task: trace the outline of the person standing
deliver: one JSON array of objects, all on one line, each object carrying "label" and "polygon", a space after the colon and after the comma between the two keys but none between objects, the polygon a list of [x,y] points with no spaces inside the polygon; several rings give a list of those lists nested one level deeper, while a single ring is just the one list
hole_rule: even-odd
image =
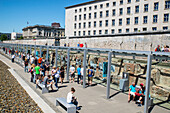
[{"label": "person standing", "polygon": [[25,53],[23,53],[23,58],[22,56],[24,62],[25,60]]},{"label": "person standing", "polygon": [[85,41],[85,48],[87,48],[87,43]]},{"label": "person standing", "polygon": [[45,76],[46,67],[44,63],[43,63],[41,67],[40,65],[41,71],[43,76]]},{"label": "person standing", "polygon": [[48,76],[49,75],[50,65],[49,61],[47,59],[45,63],[46,68],[46,72]]},{"label": "person standing", "polygon": [[38,62],[39,65],[41,65],[42,61],[42,59],[43,58],[39,57]]},{"label": "person standing", "polygon": [[39,63],[35,68],[36,78],[36,82],[39,77],[40,75],[40,68]]},{"label": "person standing", "polygon": [[15,55],[14,53],[12,56],[12,63],[14,63]]},{"label": "person standing", "polygon": [[81,71],[81,86],[83,83],[84,72],[84,68],[82,66]]},{"label": "person standing", "polygon": [[25,59],[24,64],[24,71],[28,73],[28,61],[29,60]]},{"label": "person standing", "polygon": [[60,71],[58,66],[57,69],[57,70],[55,74],[55,86],[58,91],[58,83],[60,76]]},{"label": "person standing", "polygon": [[70,68],[70,83],[71,83],[72,78],[74,83],[75,73],[75,68],[73,64]]},{"label": "person standing", "polygon": [[92,83],[92,82],[94,74],[93,67],[90,67],[89,71],[88,69],[88,76],[89,78],[88,83],[91,87]]},{"label": "person standing", "polygon": [[81,80],[81,65],[79,65],[79,67],[77,69],[77,73],[78,75],[77,80],[77,84],[79,84],[79,80]]},{"label": "person standing", "polygon": [[60,70],[61,83],[62,84],[63,84],[64,76],[64,66],[62,66]]}]

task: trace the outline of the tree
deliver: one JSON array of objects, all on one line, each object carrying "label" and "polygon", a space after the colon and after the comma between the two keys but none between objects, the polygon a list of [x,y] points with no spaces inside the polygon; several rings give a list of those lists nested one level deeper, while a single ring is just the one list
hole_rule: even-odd
[{"label": "tree", "polygon": [[0,38],[1,41],[8,40],[8,38],[6,34],[2,34]]},{"label": "tree", "polygon": [[23,39],[23,36],[22,36],[18,38],[19,40]]}]

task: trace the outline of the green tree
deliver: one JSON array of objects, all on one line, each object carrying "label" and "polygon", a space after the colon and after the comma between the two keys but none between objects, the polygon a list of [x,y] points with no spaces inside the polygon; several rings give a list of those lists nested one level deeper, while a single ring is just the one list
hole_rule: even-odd
[{"label": "green tree", "polygon": [[22,36],[18,38],[19,40],[23,39],[23,36]]},{"label": "green tree", "polygon": [[1,41],[8,40],[8,38],[6,34],[2,34],[0,38]]}]

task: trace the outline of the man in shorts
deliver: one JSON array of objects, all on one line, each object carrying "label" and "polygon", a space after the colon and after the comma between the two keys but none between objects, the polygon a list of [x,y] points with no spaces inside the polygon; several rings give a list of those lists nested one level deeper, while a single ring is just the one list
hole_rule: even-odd
[{"label": "man in shorts", "polygon": [[75,73],[75,68],[73,64],[70,68],[70,82],[71,82],[72,78],[74,83]]},{"label": "man in shorts", "polygon": [[132,86],[131,84],[129,88],[128,101],[129,104],[130,100],[131,94],[133,97],[133,102],[135,98],[136,86],[134,82],[133,81]]},{"label": "man in shorts", "polygon": [[39,78],[40,74],[40,65],[39,64],[33,69],[35,69],[36,77],[36,82],[38,78]]}]

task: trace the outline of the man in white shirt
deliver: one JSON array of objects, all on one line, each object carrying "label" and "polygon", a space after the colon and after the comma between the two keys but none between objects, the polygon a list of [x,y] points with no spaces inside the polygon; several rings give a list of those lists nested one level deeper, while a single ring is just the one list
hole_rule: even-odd
[{"label": "man in white shirt", "polygon": [[71,90],[72,91],[68,93],[67,96],[67,103],[72,104],[74,104],[76,107],[76,109],[80,110],[79,109],[81,108],[77,107],[78,104],[76,97],[73,95],[75,91],[75,90],[72,86]]},{"label": "man in white shirt", "polygon": [[34,56],[32,56],[30,60],[30,63],[33,64],[34,60]]},{"label": "man in white shirt", "polygon": [[15,55],[14,53],[12,56],[12,63],[14,63]]},{"label": "man in white shirt", "polygon": [[82,67],[81,70],[81,86],[83,84],[83,80],[84,72],[84,67]]},{"label": "man in white shirt", "polygon": [[70,68],[70,82],[71,82],[72,78],[74,83],[75,73],[75,68],[73,64]]}]

